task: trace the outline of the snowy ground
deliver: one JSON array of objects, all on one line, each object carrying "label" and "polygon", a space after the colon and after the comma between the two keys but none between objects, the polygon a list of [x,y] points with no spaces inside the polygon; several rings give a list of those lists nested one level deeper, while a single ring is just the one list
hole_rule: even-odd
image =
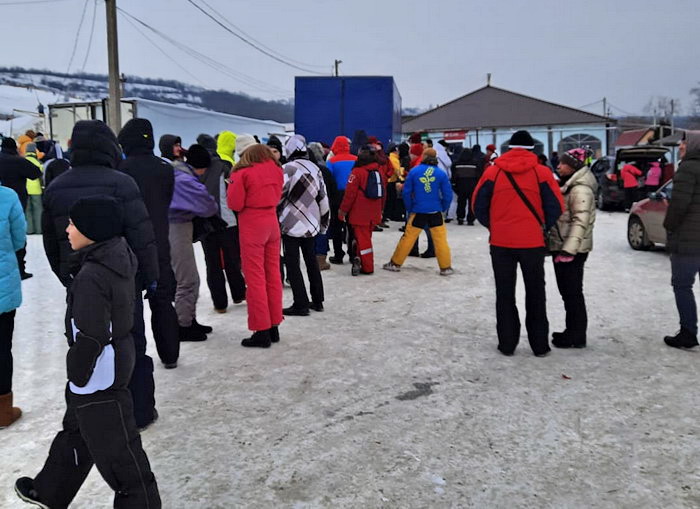
[{"label": "snowy ground", "polygon": [[[699,352],[676,351],[663,345],[661,338],[677,329],[667,256],[663,251],[633,252],[625,241],[626,215],[603,213],[598,218],[595,250],[587,264],[586,288],[590,317],[589,348],[582,351],[555,351],[545,359],[533,357],[524,335],[515,357],[505,358],[495,350],[494,292],[484,228],[449,225],[456,276],[438,277],[435,260],[410,259],[400,274],[378,270],[398,241],[397,222],[389,231],[375,235],[377,273],[371,277],[350,278],[348,264],[324,273],[327,297],[326,312],[306,318],[290,318],[281,326],[282,342],[267,351],[242,349],[238,343],[246,333],[245,306],[236,306],[224,315],[215,315],[203,283],[199,320],[216,328],[207,343],[183,345],[180,366],[172,372],[156,367],[157,401],[161,419],[142,436],[158,480],[165,508],[305,507],[412,508],[443,507],[659,508],[700,507],[700,396],[697,390]],[[25,304],[18,313],[15,337],[15,395],[26,414],[15,426],[0,432],[0,508],[21,507],[11,490],[18,475],[34,475],[41,466],[64,411],[63,397],[65,341],[62,336],[63,292],[44,259],[39,236],[29,243],[29,268],[36,276],[25,283]],[[111,508],[111,493],[94,469],[72,508]],[[548,264],[548,298],[552,330],[561,330],[564,311]],[[285,304],[290,304],[291,291],[285,290]]]}]

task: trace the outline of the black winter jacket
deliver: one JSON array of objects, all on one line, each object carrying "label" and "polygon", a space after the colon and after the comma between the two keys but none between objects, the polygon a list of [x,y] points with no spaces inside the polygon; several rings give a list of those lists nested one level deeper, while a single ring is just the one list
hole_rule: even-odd
[{"label": "black winter jacket", "polygon": [[26,208],[28,197],[26,186],[27,179],[34,179],[42,177],[42,172],[38,167],[26,159],[20,156],[15,152],[6,152],[4,149],[0,154],[0,184],[4,186],[12,189],[18,194],[23,210]]},{"label": "black winter jacket", "polygon": [[44,192],[44,207],[42,219],[44,248],[52,270],[66,287],[70,286],[74,273],[71,269],[69,262],[72,251],[65,231],[68,224],[70,208],[79,198],[92,195],[105,195],[114,197],[122,202],[124,209],[124,230],[123,234],[138,260],[137,286],[143,289],[158,279],[159,273],[157,250],[152,224],[137,185],[131,177],[115,169],[120,152],[114,135],[105,124],[99,121],[80,121],[75,126],[72,137],[73,143],[72,168],[55,179]]},{"label": "black winter jacket", "polygon": [[67,355],[67,369],[69,381],[81,388],[87,384],[94,371],[97,359],[107,345],[111,344],[114,351],[114,384],[110,387],[125,387],[129,382],[134,365],[134,345],[130,332],[133,325],[134,293],[134,281],[136,270],[136,257],[121,236],[86,247],[74,254],[79,269],[68,292],[66,319],[66,334],[70,348]]},{"label": "black winter jacket", "polygon": [[673,179],[673,191],[669,206],[664,223],[667,234],[667,250],[671,253],[689,255],[700,255],[700,131],[687,131],[686,136],[687,150]]},{"label": "black winter jacket", "polygon": [[150,121],[143,119],[130,119],[121,131],[118,138],[127,158],[119,162],[119,170],[132,177],[138,186],[152,223],[157,247],[159,264],[161,272],[170,265],[169,227],[168,212],[172,199],[174,187],[174,171],[172,165],[153,154],[153,133]]}]

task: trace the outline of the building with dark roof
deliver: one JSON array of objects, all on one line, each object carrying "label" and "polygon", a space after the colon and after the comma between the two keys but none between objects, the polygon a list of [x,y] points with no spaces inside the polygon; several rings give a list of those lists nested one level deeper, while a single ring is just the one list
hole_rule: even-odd
[{"label": "building with dark roof", "polygon": [[536,151],[549,154],[553,151],[563,151],[582,146],[589,146],[597,155],[609,153],[609,131],[614,128],[615,120],[607,117],[598,115],[488,85],[424,113],[405,120],[402,126],[403,133],[425,132],[435,139],[444,138],[449,141],[462,141],[465,146],[495,144],[501,151],[505,149],[512,133],[521,129],[527,129],[536,141]]}]

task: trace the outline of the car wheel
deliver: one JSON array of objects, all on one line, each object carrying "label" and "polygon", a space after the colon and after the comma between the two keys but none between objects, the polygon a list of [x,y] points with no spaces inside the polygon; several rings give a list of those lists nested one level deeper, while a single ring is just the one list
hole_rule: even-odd
[{"label": "car wheel", "polygon": [[628,223],[627,239],[631,248],[635,250],[647,250],[651,248],[653,244],[648,240],[648,236],[642,221],[636,216],[630,216]]}]

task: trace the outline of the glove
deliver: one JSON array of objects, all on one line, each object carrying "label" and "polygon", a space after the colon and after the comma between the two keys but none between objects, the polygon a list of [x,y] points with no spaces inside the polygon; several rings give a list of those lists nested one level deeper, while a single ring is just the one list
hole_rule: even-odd
[{"label": "glove", "polygon": [[339,221],[344,222],[345,222],[346,218],[346,214],[344,211],[340,210],[339,209],[338,216]]},{"label": "glove", "polygon": [[153,281],[147,286],[146,291],[145,298],[148,299],[154,297],[156,291],[158,286],[157,281]]},{"label": "glove", "polygon": [[97,359],[102,351],[102,347],[97,341],[90,337],[86,336],[79,332],[75,342],[70,348],[67,355],[67,371],[68,379],[74,384],[79,387],[84,387],[89,381],[92,375]]},{"label": "glove", "polygon": [[554,263],[568,263],[574,260],[574,256],[567,254],[563,253],[555,256],[554,261]]}]

